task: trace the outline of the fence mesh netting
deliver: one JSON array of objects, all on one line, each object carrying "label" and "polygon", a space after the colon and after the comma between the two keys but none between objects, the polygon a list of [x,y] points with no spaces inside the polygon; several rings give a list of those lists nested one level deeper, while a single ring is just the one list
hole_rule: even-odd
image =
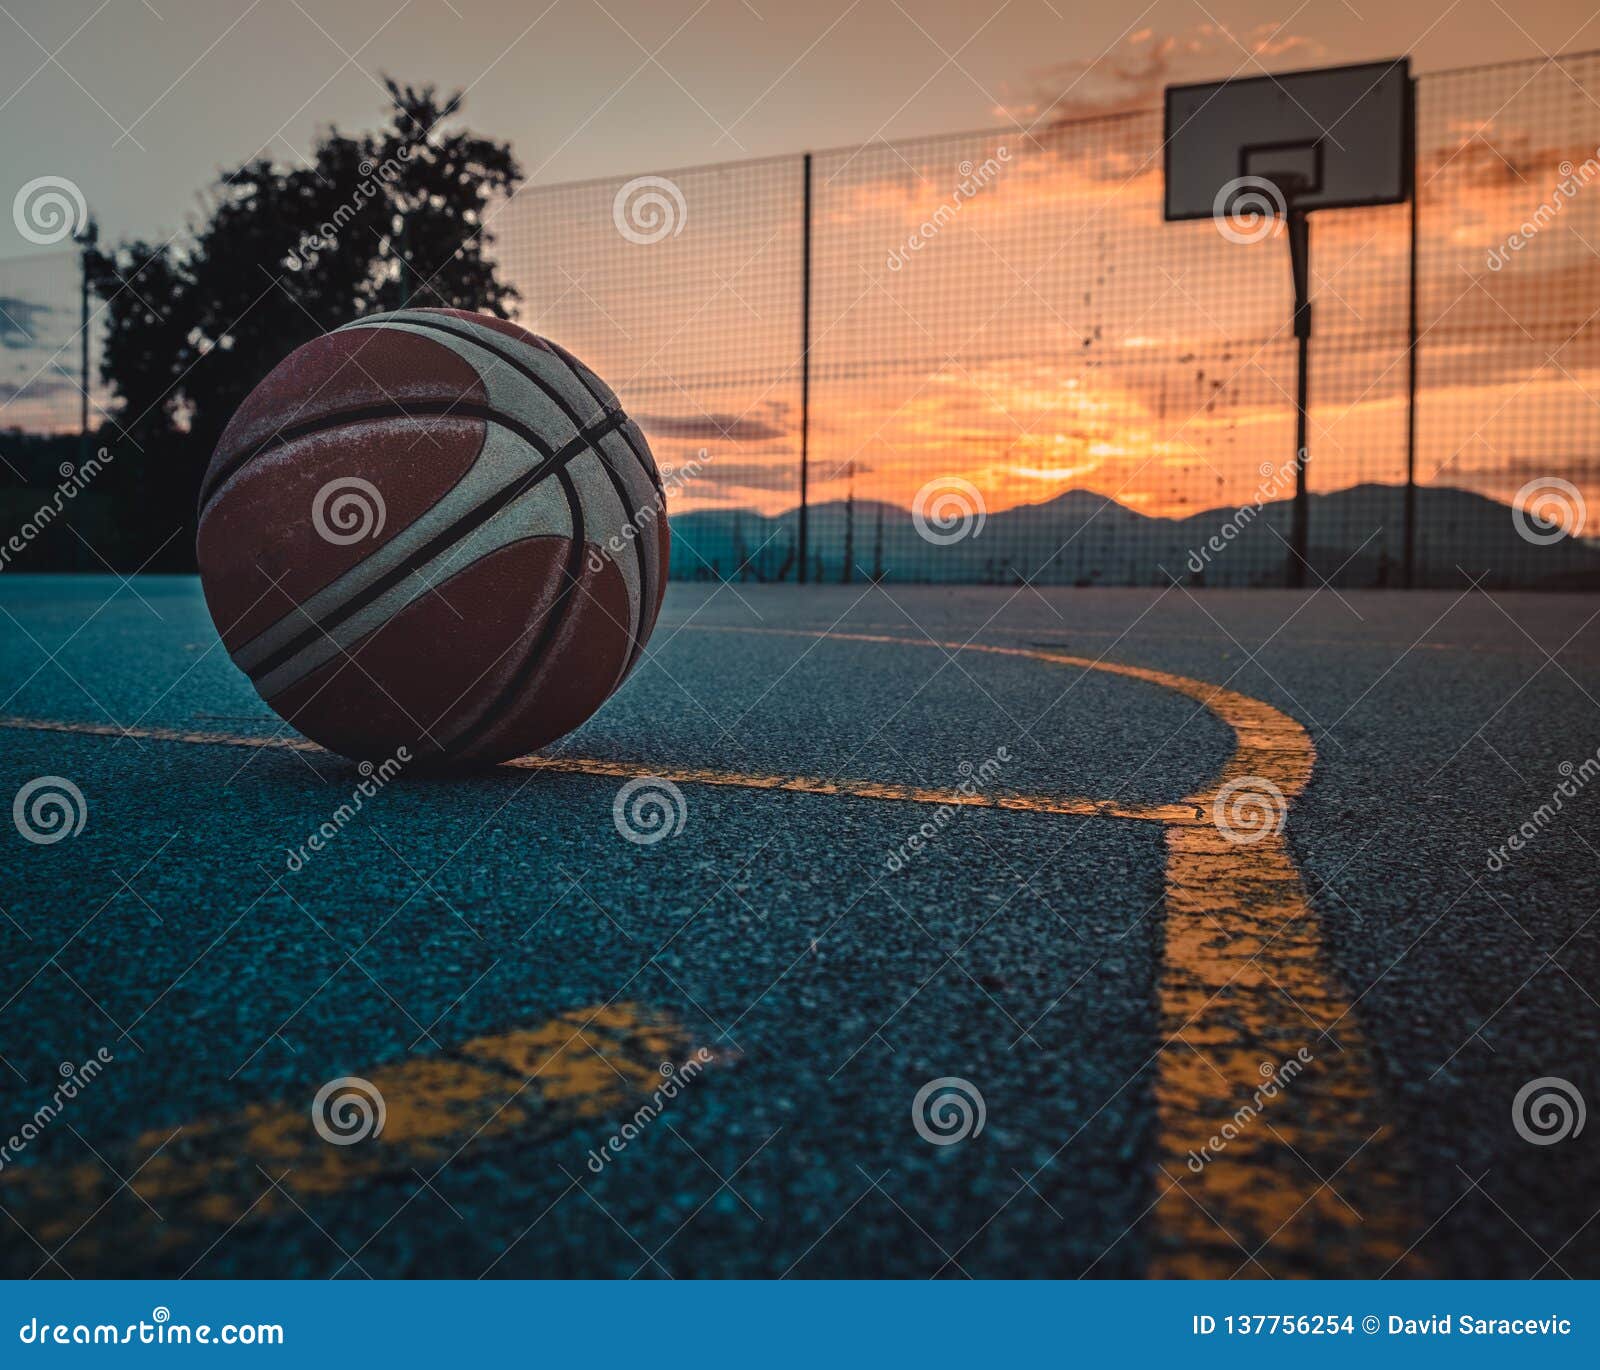
[{"label": "fence mesh netting", "polygon": [[[673,576],[706,579],[1092,584],[1284,584],[1296,467],[1291,273],[1281,227],[1242,243],[1209,222],[1163,223],[1161,117],[1152,111],[766,160],[521,191],[492,214],[493,254],[520,294],[520,320],[577,352],[611,383],[647,432],[664,470],[674,528]],[[1600,55],[1581,55],[1419,77],[1415,204],[1313,215],[1308,480],[1310,583],[1358,586],[1421,585],[1561,586],[1600,583],[1600,543],[1579,534],[1586,504],[1600,493],[1600,253]],[[77,280],[70,253],[0,264],[0,427],[65,432],[78,423]],[[1415,408],[1411,407],[1412,261],[1415,265]]]}]

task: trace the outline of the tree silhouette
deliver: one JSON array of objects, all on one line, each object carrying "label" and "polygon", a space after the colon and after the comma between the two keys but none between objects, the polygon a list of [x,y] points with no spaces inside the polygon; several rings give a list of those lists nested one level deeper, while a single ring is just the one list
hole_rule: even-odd
[{"label": "tree silhouette", "polygon": [[377,132],[349,136],[332,127],[317,140],[309,166],[284,169],[263,158],[244,163],[213,186],[204,221],[167,244],[133,240],[107,251],[91,240],[83,245],[84,270],[103,306],[105,333],[100,372],[115,391],[116,485],[128,540],[117,560],[137,566],[164,544],[151,569],[192,569],[195,502],[201,476],[221,431],[244,396],[291,350],[350,319],[409,303],[467,308],[505,317],[518,296],[486,254],[494,240],[484,221],[490,200],[513,190],[522,172],[509,146],[446,125],[460,112],[463,95],[385,81],[391,102],[387,124]]}]

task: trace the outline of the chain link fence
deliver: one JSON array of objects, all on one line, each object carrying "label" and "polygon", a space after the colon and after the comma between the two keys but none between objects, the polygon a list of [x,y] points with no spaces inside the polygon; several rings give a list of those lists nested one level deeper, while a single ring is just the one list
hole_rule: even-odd
[{"label": "chain link fence", "polygon": [[[1051,585],[1283,585],[1296,469],[1291,281],[1287,247],[1276,235],[1239,243],[1210,223],[1163,223],[1159,111],[944,137],[521,191],[491,216],[501,273],[521,291],[521,321],[577,352],[613,385],[650,437],[667,478],[676,578],[860,583],[872,580]],[[1600,585],[1599,511],[1584,525],[1600,476],[1600,53],[1430,75],[1417,79],[1416,204],[1314,215],[1308,483],[1310,583],[1553,588]],[[69,257],[0,264],[0,427],[65,432],[76,427],[76,277]]]}]

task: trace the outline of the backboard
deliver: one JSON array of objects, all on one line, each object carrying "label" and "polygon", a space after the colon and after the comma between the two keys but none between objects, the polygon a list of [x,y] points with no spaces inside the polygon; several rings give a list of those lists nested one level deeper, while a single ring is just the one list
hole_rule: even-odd
[{"label": "backboard", "polygon": [[1408,58],[1390,61],[1310,70],[1218,82],[1168,87],[1165,94],[1165,217],[1168,221],[1223,217],[1238,193],[1275,187],[1283,206],[1303,211],[1385,204],[1407,200],[1411,194],[1412,100]]}]

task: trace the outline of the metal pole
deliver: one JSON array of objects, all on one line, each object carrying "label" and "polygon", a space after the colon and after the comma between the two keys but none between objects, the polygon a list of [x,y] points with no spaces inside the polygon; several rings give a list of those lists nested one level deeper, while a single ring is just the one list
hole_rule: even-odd
[{"label": "metal pole", "polygon": [[1408,350],[1406,479],[1404,493],[1403,532],[1403,586],[1409,590],[1415,583],[1416,492],[1415,476],[1417,431],[1418,330],[1418,191],[1413,177],[1410,202],[1410,230],[1408,268]]},{"label": "metal pole", "polygon": [[799,557],[798,582],[804,584],[808,578],[808,487],[812,258],[812,153],[806,152],[803,158],[802,318],[801,395],[799,497],[797,540]]},{"label": "metal pole", "polygon": [[1296,488],[1293,505],[1289,554],[1286,563],[1286,582],[1289,588],[1304,588],[1308,558],[1308,447],[1307,424],[1311,306],[1309,299],[1309,227],[1306,212],[1291,209],[1287,215],[1295,298],[1294,331],[1297,342],[1296,422]]},{"label": "metal pole", "polygon": [[80,365],[81,375],[79,461],[80,472],[89,457],[89,406],[90,365],[89,320],[90,316],[89,299],[90,288],[85,254],[86,246],[80,244],[79,253],[80,281]]}]

